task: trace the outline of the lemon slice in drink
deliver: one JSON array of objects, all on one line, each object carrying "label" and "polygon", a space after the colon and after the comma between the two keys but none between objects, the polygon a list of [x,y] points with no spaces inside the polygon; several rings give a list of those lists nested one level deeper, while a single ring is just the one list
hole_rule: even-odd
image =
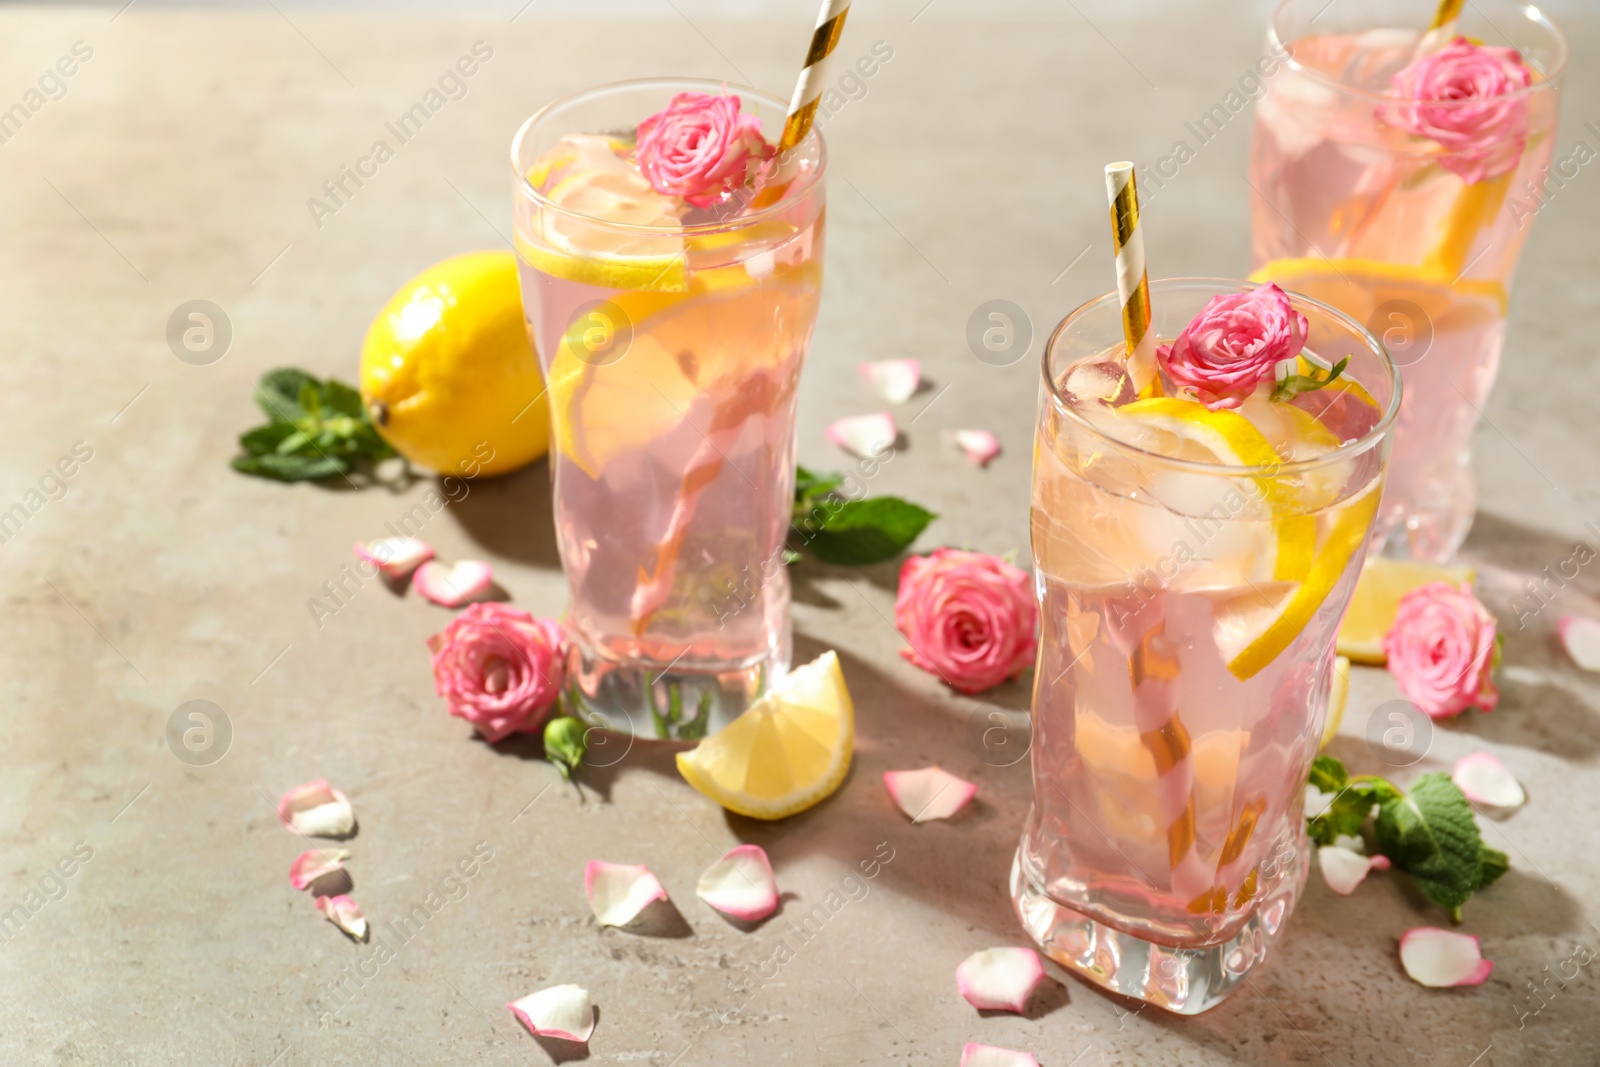
[{"label": "lemon slice in drink", "polygon": [[1393,625],[1401,598],[1412,590],[1433,582],[1444,581],[1460,586],[1471,583],[1475,577],[1474,568],[1464,566],[1449,567],[1417,562],[1394,560],[1380,557],[1368,560],[1358,581],[1348,610],[1338,632],[1338,653],[1357,663],[1382,666],[1386,660],[1382,639]]},{"label": "lemon slice in drink", "polygon": [[829,651],[810,663],[795,669],[727,727],[675,758],[681,775],[698,791],[738,814],[765,820],[781,819],[812,807],[838,789],[849,769],[853,747],[853,705],[835,652]]},{"label": "lemon slice in drink", "polygon": [[1348,700],[1351,661],[1342,654],[1335,658],[1330,687],[1330,693],[1326,718],[1319,744],[1319,750],[1325,748],[1337,734]]},{"label": "lemon slice in drink", "polygon": [[[1397,329],[1408,343],[1425,324],[1435,333],[1466,329],[1504,317],[1508,301],[1507,289],[1498,282],[1469,279],[1458,280],[1434,267],[1421,267],[1357,258],[1330,259],[1305,257],[1273,260],[1250,275],[1251,282],[1275,282],[1284,289],[1296,291],[1333,306],[1363,324],[1387,344],[1386,333]],[[1413,306],[1425,319],[1416,322]]]}]

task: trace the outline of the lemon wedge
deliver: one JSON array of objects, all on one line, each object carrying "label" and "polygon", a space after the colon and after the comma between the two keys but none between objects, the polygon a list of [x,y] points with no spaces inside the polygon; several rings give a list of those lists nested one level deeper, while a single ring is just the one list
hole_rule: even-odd
[{"label": "lemon wedge", "polygon": [[1351,661],[1343,655],[1335,657],[1326,718],[1319,744],[1319,750],[1326,747],[1337,733],[1343,717],[1348,698]]},{"label": "lemon wedge", "polygon": [[[1378,309],[1394,301],[1416,306],[1423,313],[1435,333],[1466,329],[1504,317],[1508,302],[1507,288],[1499,282],[1474,279],[1456,279],[1436,263],[1422,267],[1358,258],[1333,259],[1307,257],[1273,260],[1250,275],[1250,282],[1273,282],[1336,307],[1372,330],[1381,339],[1390,327],[1414,330],[1418,324],[1407,321],[1372,321]],[[1404,310],[1396,312],[1404,319]]]},{"label": "lemon wedge", "polygon": [[851,763],[854,727],[853,706],[836,653],[831,650],[810,663],[795,669],[728,726],[676,758],[678,769],[691,786],[733,812],[758,819],[775,820],[806,810],[832,794],[842,784]]},{"label": "lemon wedge", "polygon": [[1338,632],[1337,652],[1356,663],[1382,666],[1386,660],[1382,640],[1393,624],[1401,598],[1408,592],[1432,582],[1445,581],[1459,586],[1471,583],[1475,578],[1475,570],[1465,566],[1441,566],[1425,563],[1380,558],[1368,559],[1358,581],[1348,610]]}]

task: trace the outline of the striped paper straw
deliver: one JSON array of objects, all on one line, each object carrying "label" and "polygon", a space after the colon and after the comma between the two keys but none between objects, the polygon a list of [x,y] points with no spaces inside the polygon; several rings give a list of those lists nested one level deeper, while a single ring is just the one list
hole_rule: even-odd
[{"label": "striped paper straw", "polygon": [[851,0],[823,0],[821,11],[791,102],[778,149],[780,153],[797,146],[810,131],[825,83],[828,61],[842,35]]},{"label": "striped paper straw", "polygon": [[1433,30],[1438,30],[1458,20],[1465,5],[1465,0],[1441,0],[1429,28]]},{"label": "striped paper straw", "polygon": [[1440,0],[1432,21],[1427,32],[1421,37],[1414,55],[1419,56],[1436,51],[1449,43],[1456,36],[1457,24],[1465,5],[1465,0]]},{"label": "striped paper straw", "polygon": [[1132,162],[1118,162],[1105,166],[1105,176],[1110,208],[1118,286],[1129,374],[1136,390],[1143,395],[1156,384],[1157,377],[1153,355],[1154,339],[1149,330],[1151,319],[1147,273],[1134,170]]}]

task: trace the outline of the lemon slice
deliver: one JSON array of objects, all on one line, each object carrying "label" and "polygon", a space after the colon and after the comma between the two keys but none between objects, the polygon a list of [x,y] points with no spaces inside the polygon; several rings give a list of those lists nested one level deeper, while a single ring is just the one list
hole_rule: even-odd
[{"label": "lemon slice", "polygon": [[1401,598],[1408,592],[1432,582],[1445,581],[1459,586],[1472,583],[1476,571],[1466,566],[1447,567],[1424,563],[1375,558],[1368,561],[1358,581],[1349,607],[1338,633],[1337,652],[1358,664],[1383,665],[1386,659],[1382,640],[1393,624]]},{"label": "lemon slice", "polygon": [[1475,279],[1456,279],[1436,265],[1420,267],[1360,258],[1331,259],[1308,257],[1274,260],[1249,275],[1252,282],[1271,282],[1334,306],[1365,325],[1382,339],[1390,328],[1414,331],[1417,326],[1407,308],[1390,309],[1398,316],[1387,321],[1374,321],[1376,311],[1393,301],[1416,306],[1437,333],[1466,329],[1505,317],[1509,294],[1500,282]]},{"label": "lemon slice", "polygon": [[533,211],[535,235],[517,234],[517,251],[533,266],[549,275],[600,288],[681,292],[689,288],[684,239],[678,232],[680,203],[676,198],[655,191],[635,166],[619,152],[627,147],[614,139],[593,133],[566,136],[531,168],[527,177],[552,203],[583,218],[552,211]]},{"label": "lemon slice", "polygon": [[677,768],[691,786],[733,812],[759,819],[776,820],[808,809],[835,792],[849,770],[853,746],[853,705],[835,652],[829,651],[810,663],[795,669],[726,728],[701,742],[697,748],[676,755]]},{"label": "lemon slice", "polygon": [[1327,716],[1319,743],[1319,750],[1326,747],[1337,733],[1343,717],[1348,698],[1351,661],[1341,654],[1335,658],[1330,687]]}]

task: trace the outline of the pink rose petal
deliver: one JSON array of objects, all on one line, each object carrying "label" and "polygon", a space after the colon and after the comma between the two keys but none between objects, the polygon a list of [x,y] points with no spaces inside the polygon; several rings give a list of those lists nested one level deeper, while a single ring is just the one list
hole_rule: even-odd
[{"label": "pink rose petal", "polygon": [[968,1043],[964,1047],[959,1067],[1040,1067],[1035,1057],[1029,1053],[1005,1049],[978,1043]]},{"label": "pink rose petal", "polygon": [[991,460],[1000,454],[1001,449],[997,438],[992,432],[985,430],[956,430],[952,435],[955,442],[971,461],[981,468],[986,467]]},{"label": "pink rose petal", "polygon": [[886,771],[883,775],[886,788],[897,806],[916,823],[949,818],[960,810],[970,801],[977,791],[976,785],[954,776],[936,766],[912,771]]},{"label": "pink rose petal", "polygon": [[283,794],[278,805],[280,820],[290,830],[303,836],[324,837],[339,839],[353,835],[355,824],[353,809],[347,797],[323,778],[296,787]]},{"label": "pink rose petal", "polygon": [[1525,792],[1509,769],[1495,756],[1485,751],[1465,756],[1455,764],[1451,777],[1467,798],[1474,802],[1502,809],[1513,809],[1521,806],[1526,800]]},{"label": "pink rose petal", "polygon": [[358,904],[347,895],[315,898],[314,905],[327,919],[353,940],[363,942],[367,940],[369,930],[368,925]]},{"label": "pink rose petal", "polygon": [[1319,865],[1326,883],[1335,892],[1341,895],[1350,895],[1372,869],[1387,870],[1391,866],[1388,858],[1382,855],[1369,857],[1343,846],[1324,846],[1317,850]]},{"label": "pink rose petal", "polygon": [[981,951],[970,956],[957,967],[956,976],[958,991],[969,1004],[980,1010],[1002,1010],[1022,1014],[1032,993],[1046,975],[1037,952],[1030,948],[1000,947]]},{"label": "pink rose petal", "polygon": [[1400,939],[1399,952],[1402,965],[1408,976],[1421,985],[1438,988],[1478,985],[1485,981],[1493,969],[1493,963],[1482,958],[1478,936],[1430,927],[1409,929]]},{"label": "pink rose petal", "polygon": [[668,899],[668,895],[656,877],[645,867],[590,861],[585,867],[585,888],[592,910],[602,926],[625,926],[634,920],[653,902]]},{"label": "pink rose petal", "polygon": [[1590,618],[1575,616],[1565,616],[1558,621],[1558,629],[1561,641],[1565,650],[1577,666],[1587,671],[1600,672],[1600,622]]},{"label": "pink rose petal", "polygon": [[920,363],[916,358],[859,363],[859,370],[888,404],[894,405],[903,404],[915,394],[921,382]]},{"label": "pink rose petal", "polygon": [[491,564],[479,561],[464,560],[448,566],[433,559],[420,564],[413,578],[413,586],[422,597],[436,604],[451,608],[459,607],[482,597],[491,589],[493,578]]},{"label": "pink rose petal", "polygon": [[696,890],[698,896],[716,910],[744,921],[757,921],[772,915],[779,907],[779,892],[769,858],[760,846],[745,843],[730,850],[700,876]]},{"label": "pink rose petal", "polygon": [[348,879],[342,862],[351,856],[347,850],[331,850],[311,849],[300,854],[291,864],[290,881],[295,890],[305,890],[318,882],[336,874],[343,874]]},{"label": "pink rose petal", "polygon": [[368,544],[354,543],[354,554],[361,560],[375,564],[384,575],[392,579],[403,579],[423,563],[434,558],[434,549],[423,541],[413,538],[394,537],[377,540]]},{"label": "pink rose petal", "polygon": [[886,412],[838,419],[826,429],[825,435],[831,442],[861,458],[873,458],[894,444],[898,433],[892,416]]},{"label": "pink rose petal", "polygon": [[535,1035],[555,1038],[580,1043],[587,1043],[595,1027],[594,1009],[588,991],[576,985],[565,984],[548,988],[509,1003],[507,1007]]}]

